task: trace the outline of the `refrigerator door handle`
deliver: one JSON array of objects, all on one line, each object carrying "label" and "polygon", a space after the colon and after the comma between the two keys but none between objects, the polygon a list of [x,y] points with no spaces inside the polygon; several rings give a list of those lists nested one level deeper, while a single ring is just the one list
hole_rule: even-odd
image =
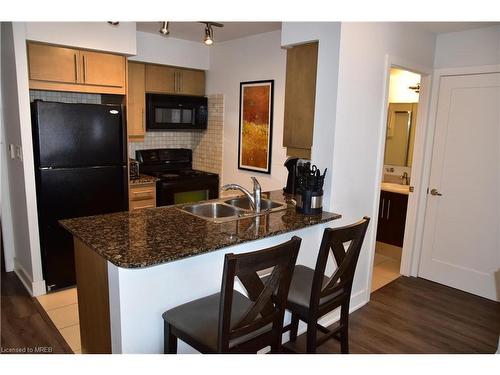
[{"label": "refrigerator door handle", "polygon": [[50,170],[54,168],[51,166],[47,167],[41,167],[38,169],[43,170]]}]

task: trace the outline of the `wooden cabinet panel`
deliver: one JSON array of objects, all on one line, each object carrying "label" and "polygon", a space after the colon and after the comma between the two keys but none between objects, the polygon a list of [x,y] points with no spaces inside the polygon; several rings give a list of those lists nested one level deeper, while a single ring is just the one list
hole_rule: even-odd
[{"label": "wooden cabinet panel", "polygon": [[386,243],[401,247],[403,246],[404,234],[407,209],[408,195],[382,191],[380,201],[378,220],[377,237],[377,241]]},{"label": "wooden cabinet panel", "polygon": [[203,96],[205,93],[205,71],[200,71],[183,69],[179,70],[178,79],[179,80],[178,87],[178,93],[188,95],[192,95]]},{"label": "wooden cabinet panel", "polygon": [[176,90],[176,69],[171,67],[151,64],[146,64],[146,68],[145,73],[146,74],[145,87],[147,92],[160,93],[170,93],[174,94]]},{"label": "wooden cabinet panel", "polygon": [[137,138],[144,137],[145,133],[145,64],[142,63],[128,62],[128,78],[127,101],[127,122],[128,136],[135,138],[138,140],[143,140]]},{"label": "wooden cabinet panel", "polygon": [[130,186],[129,203],[129,210],[132,210],[146,208],[151,208],[156,207],[156,187],[155,183],[146,183],[148,184],[132,185]]},{"label": "wooden cabinet panel", "polygon": [[125,94],[126,70],[126,60],[124,56],[98,52],[93,52],[29,42],[28,45],[29,89],[64,91],[111,94]]},{"label": "wooden cabinet panel", "polygon": [[79,51],[74,49],[64,48],[41,44],[28,43],[28,50],[29,80],[49,81],[65,83],[76,83],[80,81],[79,56]]},{"label": "wooden cabinet panel", "polygon": [[85,84],[92,85],[123,87],[125,86],[125,58],[122,56],[104,53],[86,51],[82,51],[83,73],[83,80]]},{"label": "wooden cabinet panel", "polygon": [[314,122],[317,65],[318,43],[317,42],[297,46],[287,50],[284,124],[283,145],[288,148],[288,156],[294,156],[298,149],[304,149],[310,151],[312,146]]}]

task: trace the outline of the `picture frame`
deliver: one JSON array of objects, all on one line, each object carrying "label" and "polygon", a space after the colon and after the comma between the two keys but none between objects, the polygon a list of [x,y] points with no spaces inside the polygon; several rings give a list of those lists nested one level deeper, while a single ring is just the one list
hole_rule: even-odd
[{"label": "picture frame", "polygon": [[272,173],[271,172],[272,140],[274,99],[274,80],[261,80],[255,81],[240,82],[239,130],[238,145],[238,169],[268,174]]}]

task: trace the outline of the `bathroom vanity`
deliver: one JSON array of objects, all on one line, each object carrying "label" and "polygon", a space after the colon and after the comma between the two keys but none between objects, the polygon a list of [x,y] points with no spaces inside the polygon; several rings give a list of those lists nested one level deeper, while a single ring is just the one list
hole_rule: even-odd
[{"label": "bathroom vanity", "polygon": [[409,189],[409,185],[400,185],[388,183],[382,183],[382,187],[379,208],[377,234],[377,241],[387,243],[395,246],[402,247],[403,243],[405,227]]}]

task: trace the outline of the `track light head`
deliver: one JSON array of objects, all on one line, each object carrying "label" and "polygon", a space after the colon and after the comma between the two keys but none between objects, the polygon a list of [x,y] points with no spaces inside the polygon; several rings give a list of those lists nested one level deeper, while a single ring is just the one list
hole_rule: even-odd
[{"label": "track light head", "polygon": [[207,45],[212,45],[214,41],[213,38],[213,31],[212,27],[210,23],[207,23],[205,28],[205,32],[204,43]]},{"label": "track light head", "polygon": [[164,36],[170,35],[169,34],[169,22],[167,21],[163,21],[162,24],[161,29],[160,27],[159,33]]}]

